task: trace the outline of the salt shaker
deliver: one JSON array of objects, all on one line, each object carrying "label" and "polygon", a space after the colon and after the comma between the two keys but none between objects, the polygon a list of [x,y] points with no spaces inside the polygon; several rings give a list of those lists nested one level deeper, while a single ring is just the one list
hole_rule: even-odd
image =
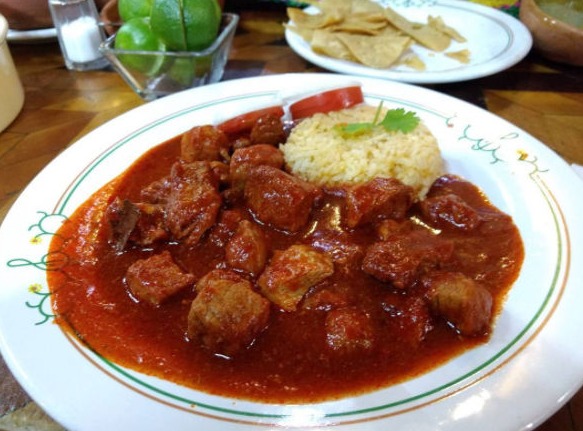
[{"label": "salt shaker", "polygon": [[103,29],[99,24],[99,15],[94,0],[48,0],[53,23],[57,31],[58,39],[65,62],[68,69],[81,71],[99,69],[103,68],[108,65],[108,60],[99,52],[99,46],[105,37]]}]

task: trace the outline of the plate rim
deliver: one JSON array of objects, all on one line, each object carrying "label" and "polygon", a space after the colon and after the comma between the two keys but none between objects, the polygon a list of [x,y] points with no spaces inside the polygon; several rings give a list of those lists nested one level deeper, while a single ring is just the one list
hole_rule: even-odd
[{"label": "plate rim", "polygon": [[24,30],[9,29],[6,36],[7,41],[12,42],[24,42],[47,41],[57,38],[57,32],[56,28],[52,27],[47,28]]}]

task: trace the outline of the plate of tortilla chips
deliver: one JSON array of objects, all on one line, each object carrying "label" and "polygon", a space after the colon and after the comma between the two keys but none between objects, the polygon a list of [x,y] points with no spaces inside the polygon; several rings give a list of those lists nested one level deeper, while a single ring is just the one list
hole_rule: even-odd
[{"label": "plate of tortilla chips", "polygon": [[304,9],[291,7],[287,9],[289,21],[285,25],[287,42],[296,53],[308,61],[327,70],[348,74],[381,78],[412,83],[443,83],[469,80],[493,74],[512,66],[524,58],[533,46],[530,32],[519,20],[497,9],[462,0],[309,0],[309,6]]}]

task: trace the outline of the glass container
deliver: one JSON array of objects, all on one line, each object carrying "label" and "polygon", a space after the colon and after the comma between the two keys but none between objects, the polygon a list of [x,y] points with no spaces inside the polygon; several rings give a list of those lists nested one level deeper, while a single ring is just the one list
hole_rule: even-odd
[{"label": "glass container", "polygon": [[147,100],[151,100],[187,89],[221,81],[239,18],[237,14],[223,13],[219,35],[212,45],[201,51],[185,51],[181,52],[161,51],[145,51],[123,50],[115,48],[115,34],[107,39],[100,48],[115,69],[131,87],[134,91]]},{"label": "glass container", "polygon": [[109,63],[98,48],[105,38],[104,31],[100,24],[99,15],[94,0],[49,0],[49,7],[65,63],[68,69],[81,71],[105,68]]}]

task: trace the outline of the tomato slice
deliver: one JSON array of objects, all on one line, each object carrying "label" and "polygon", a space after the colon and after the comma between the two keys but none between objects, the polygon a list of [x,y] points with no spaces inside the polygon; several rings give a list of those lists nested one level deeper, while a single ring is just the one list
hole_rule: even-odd
[{"label": "tomato slice", "polygon": [[326,113],[351,107],[361,103],[364,101],[362,90],[359,85],[350,86],[326,91],[300,100],[290,105],[290,113],[293,120],[308,117],[316,113]]},{"label": "tomato slice", "polygon": [[240,115],[226,121],[216,126],[225,133],[230,134],[237,134],[250,131],[259,118],[265,115],[271,114],[281,118],[284,114],[284,110],[282,106],[273,106],[271,107],[263,108]]}]

